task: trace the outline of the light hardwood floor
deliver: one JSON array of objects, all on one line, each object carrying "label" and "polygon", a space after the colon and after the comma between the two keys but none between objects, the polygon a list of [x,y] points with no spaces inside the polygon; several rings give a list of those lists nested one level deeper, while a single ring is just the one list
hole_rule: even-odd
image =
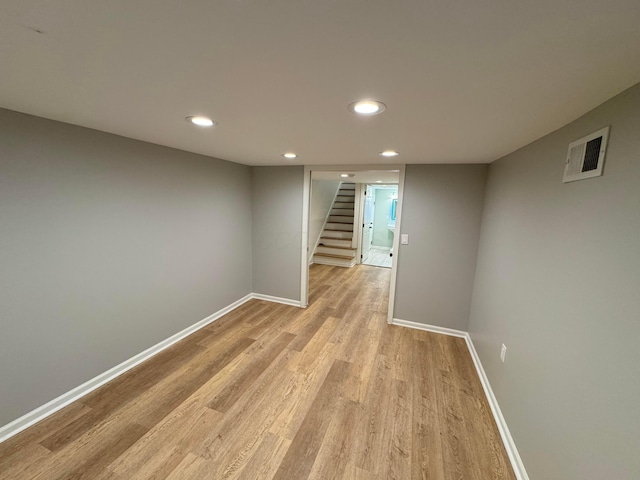
[{"label": "light hardwood floor", "polygon": [[0,479],[233,479],[448,479],[476,480],[515,479],[464,340],[385,324],[390,270],[365,266],[349,268],[313,265],[310,272],[310,306],[306,309],[253,300],[38,424],[0,445]]}]

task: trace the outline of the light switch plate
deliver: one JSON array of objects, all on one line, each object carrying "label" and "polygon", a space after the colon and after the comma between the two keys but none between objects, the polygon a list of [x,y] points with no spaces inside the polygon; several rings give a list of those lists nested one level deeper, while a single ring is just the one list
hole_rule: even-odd
[{"label": "light switch plate", "polygon": [[409,239],[408,234],[401,234],[401,244],[404,245],[408,245],[409,241]]}]

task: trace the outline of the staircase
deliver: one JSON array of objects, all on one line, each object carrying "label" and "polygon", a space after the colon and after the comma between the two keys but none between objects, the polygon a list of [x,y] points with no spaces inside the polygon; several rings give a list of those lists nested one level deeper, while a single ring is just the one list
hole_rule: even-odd
[{"label": "staircase", "polygon": [[356,248],[352,247],[354,225],[355,183],[342,183],[333,204],[323,230],[313,258],[313,263],[347,267],[353,267],[356,262]]}]

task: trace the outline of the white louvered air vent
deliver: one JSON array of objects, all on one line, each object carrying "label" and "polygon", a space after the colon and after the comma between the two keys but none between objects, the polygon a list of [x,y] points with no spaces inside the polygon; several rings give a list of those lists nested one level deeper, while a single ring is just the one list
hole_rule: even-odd
[{"label": "white louvered air vent", "polygon": [[603,175],[602,172],[609,131],[609,127],[607,126],[593,133],[571,143],[570,143],[566,160],[563,181],[565,183]]}]

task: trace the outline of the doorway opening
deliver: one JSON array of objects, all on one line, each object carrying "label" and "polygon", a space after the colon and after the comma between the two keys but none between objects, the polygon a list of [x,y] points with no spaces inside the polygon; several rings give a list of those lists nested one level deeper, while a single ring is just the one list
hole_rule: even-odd
[{"label": "doorway opening", "polygon": [[[391,269],[388,311],[388,322],[392,321],[397,271],[397,256],[399,241],[395,232],[400,230],[405,165],[377,166],[314,167],[305,166],[303,197],[303,212],[301,294],[301,306],[306,307],[308,303],[309,277],[309,267],[314,263],[328,264],[345,268],[358,268],[362,264]],[[345,197],[353,192],[353,200]],[[352,226],[344,225],[351,222]]]},{"label": "doorway opening", "polygon": [[361,263],[374,266],[388,268],[392,268],[393,246],[397,216],[398,184],[375,184],[365,184],[364,189],[364,205],[362,209],[363,215],[363,228],[361,248]]}]

